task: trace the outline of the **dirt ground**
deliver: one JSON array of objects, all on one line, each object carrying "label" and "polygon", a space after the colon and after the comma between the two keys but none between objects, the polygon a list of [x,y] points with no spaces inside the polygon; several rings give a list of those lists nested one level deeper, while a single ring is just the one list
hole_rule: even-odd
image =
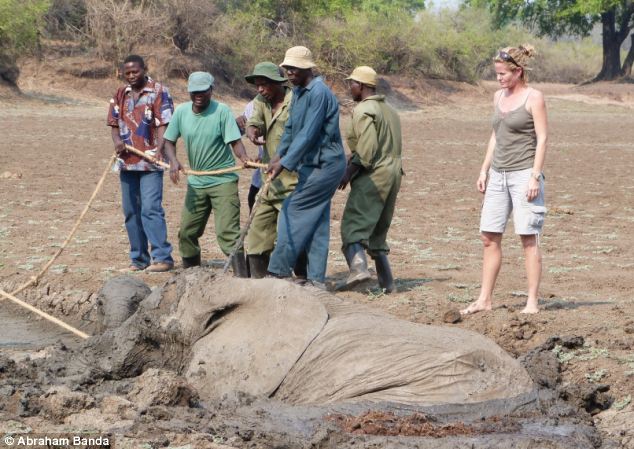
[{"label": "dirt ground", "polygon": [[[561,365],[562,385],[609,385],[608,402],[592,413],[605,438],[620,447],[634,447],[631,425],[634,408],[634,245],[630,237],[634,231],[634,128],[632,124],[634,85],[603,84],[578,87],[566,85],[535,85],[545,91],[549,116],[549,142],[545,172],[548,215],[541,241],[544,265],[539,315],[519,315],[527,296],[521,248],[510,223],[504,243],[504,262],[494,297],[494,310],[472,316],[452,325],[475,330],[489,337],[513,355],[519,357],[555,336],[581,336],[586,343],[578,349],[554,348]],[[392,250],[390,257],[399,292],[385,296],[372,282],[340,295],[385,311],[417,323],[443,324],[446,312],[462,308],[478,296],[481,264],[481,245],[478,233],[479,212],[482,198],[474,187],[490,130],[492,82],[474,86],[434,82],[407,83],[391,79],[394,102],[402,108],[405,177],[389,239]],[[113,149],[104,117],[115,81],[77,81],[73,90],[61,81],[40,82],[35,71],[20,79],[25,98],[11,94],[1,100],[0,116],[5,141],[0,156],[0,288],[9,292],[38,272],[66,237],[93,190]],[[123,225],[117,176],[112,173],[68,248],[38,285],[20,295],[24,300],[89,331],[92,324],[81,318],[90,315],[99,287],[127,264],[127,237]],[[331,286],[344,277],[346,266],[340,248],[339,228],[347,192],[337,192],[333,203],[328,281]],[[170,239],[178,255],[178,226],[186,185],[172,185],[166,178],[164,199]],[[211,223],[202,239],[203,258],[215,266],[223,261]],[[250,173],[243,172],[240,179],[243,224],[247,217],[246,198]],[[150,287],[163,284],[171,274],[139,274]],[[9,349],[10,331],[4,328],[2,354],[28,354],[28,349]],[[25,314],[2,300],[3,316]],[[176,100],[185,100],[183,83],[173,83]],[[244,101],[231,97],[222,97],[239,113]]]}]

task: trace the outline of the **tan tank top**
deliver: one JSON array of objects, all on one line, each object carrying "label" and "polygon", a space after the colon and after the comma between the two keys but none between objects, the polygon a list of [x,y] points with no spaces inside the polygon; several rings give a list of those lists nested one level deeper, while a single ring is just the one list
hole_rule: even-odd
[{"label": "tan tank top", "polygon": [[492,168],[498,171],[516,171],[533,167],[537,140],[532,114],[526,110],[526,103],[531,92],[529,88],[525,99],[521,106],[505,113],[499,109],[499,102],[502,96],[498,99],[492,121],[496,139],[496,144],[493,155]]}]

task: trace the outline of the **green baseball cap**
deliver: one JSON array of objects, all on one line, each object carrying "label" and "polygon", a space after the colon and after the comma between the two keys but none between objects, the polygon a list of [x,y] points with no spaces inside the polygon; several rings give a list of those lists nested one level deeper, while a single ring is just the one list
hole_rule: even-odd
[{"label": "green baseball cap", "polygon": [[214,86],[214,77],[210,73],[206,72],[194,72],[190,74],[188,81],[188,92],[198,92],[207,91],[209,88]]},{"label": "green baseball cap", "polygon": [[284,82],[289,80],[287,78],[280,75],[278,66],[271,62],[268,61],[259,63],[255,66],[252,74],[245,76],[245,80],[249,83],[253,84],[256,77],[263,77],[275,82]]}]

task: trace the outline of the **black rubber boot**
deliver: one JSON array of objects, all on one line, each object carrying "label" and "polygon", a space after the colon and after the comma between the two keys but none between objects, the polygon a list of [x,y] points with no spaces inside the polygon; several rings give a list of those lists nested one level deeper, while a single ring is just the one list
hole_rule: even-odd
[{"label": "black rubber boot", "polygon": [[260,279],[265,277],[268,273],[267,269],[269,261],[269,255],[265,254],[258,255],[248,255],[248,264],[250,268],[250,278]]},{"label": "black rubber boot", "polygon": [[240,251],[235,254],[231,261],[232,269],[235,277],[246,278],[248,277],[248,274],[246,264],[246,260],[244,252]]},{"label": "black rubber boot", "polygon": [[199,255],[190,257],[183,257],[182,260],[182,265],[184,269],[202,265],[201,264],[201,258],[200,253]]},{"label": "black rubber boot", "polygon": [[302,284],[307,281],[307,255],[305,251],[302,251],[298,257],[294,266],[293,271],[295,275],[295,282]]},{"label": "black rubber boot", "polygon": [[396,288],[393,277],[389,261],[385,253],[380,253],[373,257],[374,258],[375,264],[379,285],[386,293],[396,292]]},{"label": "black rubber boot", "polygon": [[359,243],[354,243],[345,246],[343,252],[347,262],[350,272],[344,284],[339,287],[340,290],[344,290],[352,287],[372,277],[368,270],[368,265],[364,247]]}]

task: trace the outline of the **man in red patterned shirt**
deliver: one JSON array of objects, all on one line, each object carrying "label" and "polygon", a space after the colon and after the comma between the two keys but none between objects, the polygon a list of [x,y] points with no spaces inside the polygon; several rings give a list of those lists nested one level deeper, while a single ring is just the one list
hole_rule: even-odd
[{"label": "man in red patterned shirt", "polygon": [[[163,134],[173,114],[173,102],[166,87],[148,77],[143,59],[137,55],[130,55],[123,62],[123,72],[128,85],[120,88],[110,102],[107,124],[111,127],[114,146],[118,156],[115,169],[120,172],[123,211],[130,245],[130,253],[131,265],[123,271],[140,271],[162,272],[173,269],[172,247],[167,239],[167,228],[162,204],[163,182],[163,169],[126,150],[125,145],[130,145],[153,156],[161,157],[163,145]],[[151,253],[147,250],[149,241]]]}]

